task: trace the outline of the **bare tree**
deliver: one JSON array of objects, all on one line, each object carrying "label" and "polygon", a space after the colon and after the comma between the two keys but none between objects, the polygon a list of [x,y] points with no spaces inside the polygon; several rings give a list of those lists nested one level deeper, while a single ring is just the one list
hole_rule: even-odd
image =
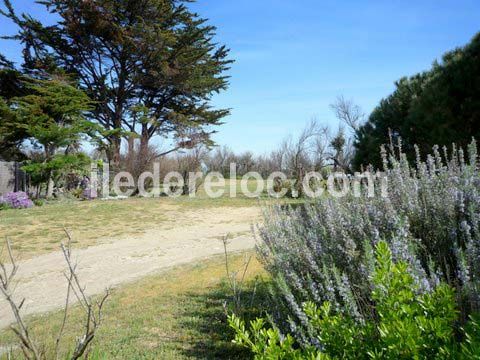
[{"label": "bare tree", "polygon": [[361,107],[354,103],[352,99],[346,100],[343,95],[337,97],[334,103],[330,105],[331,108],[335,114],[336,117],[342,122],[350,129],[354,132],[356,132],[361,124],[365,119],[365,114],[362,110]]},{"label": "bare tree", "polygon": [[280,148],[276,150],[273,150],[270,155],[270,165],[272,169],[272,171],[280,171],[282,170],[283,158],[283,154]]},{"label": "bare tree", "polygon": [[236,156],[230,148],[226,146],[221,146],[223,147],[218,147],[212,152],[209,155],[205,160],[206,165],[209,171],[213,171],[220,172],[223,176],[228,177],[230,172],[230,163],[235,162],[236,160]]},{"label": "bare tree", "polygon": [[347,100],[343,95],[337,97],[334,103],[330,105],[337,119],[350,130],[350,135],[347,135],[342,125],[337,132],[330,142],[331,153],[329,158],[333,163],[333,167],[334,171],[342,171],[346,172],[350,171],[352,161],[354,152],[353,140],[356,133],[361,125],[365,120],[365,114],[359,105],[355,104],[352,99]]},{"label": "bare tree", "polygon": [[[241,269],[235,270],[232,271],[229,259],[228,252],[229,236],[227,233],[222,239],[224,250],[225,267],[228,284],[232,293],[233,312],[238,315],[242,309],[243,300],[243,295],[245,290],[246,275],[250,264],[252,260],[253,256],[248,254],[244,254],[244,260]],[[251,302],[252,302],[255,295],[255,290],[253,291]],[[226,302],[223,307],[226,309]],[[256,283],[255,288],[256,290]]]},{"label": "bare tree", "polygon": [[137,178],[144,172],[152,169],[153,164],[159,157],[160,150],[154,145],[150,145],[142,148],[138,142],[134,142],[129,145],[129,149],[127,153],[121,156],[120,161],[120,168],[132,174],[133,178]]},{"label": "bare tree", "polygon": [[349,172],[352,158],[353,154],[353,148],[352,141],[351,137],[347,137],[345,134],[344,128],[340,126],[337,132],[333,137],[330,142],[330,154],[329,159],[332,161],[333,171]]},{"label": "bare tree", "polygon": [[237,175],[242,176],[249,172],[254,170],[254,168],[256,161],[255,161],[253,153],[249,151],[248,151],[236,156],[235,155],[235,159]]},{"label": "bare tree", "polygon": [[14,258],[10,242],[6,240],[5,245],[8,257],[12,265],[8,266],[2,261],[0,261],[0,266],[1,270],[0,277],[0,291],[9,305],[16,321],[16,326],[11,326],[12,331],[15,333],[20,342],[21,348],[26,359],[41,359],[41,353],[37,347],[37,345],[32,339],[30,335],[29,330],[20,313],[24,303],[24,299],[18,303],[13,298],[13,282],[18,270],[18,267]]},{"label": "bare tree", "polygon": [[190,175],[193,173],[201,172],[202,163],[205,159],[207,155],[207,148],[202,144],[200,144],[185,152],[181,152],[177,153],[175,157],[176,163],[176,169],[182,174],[184,181],[183,189],[182,194],[185,195],[195,193],[203,182],[203,178],[190,178]]},{"label": "bare tree", "polygon": [[21,310],[26,299],[19,302],[15,301],[13,295],[13,283],[19,267],[13,255],[11,245],[7,238],[5,245],[6,251],[10,263],[8,264],[0,260],[0,291],[10,307],[15,319],[15,324],[10,327],[19,340],[19,346],[22,351],[25,358],[29,360],[37,360],[58,359],[60,347],[68,317],[70,298],[73,294],[84,311],[84,330],[81,336],[77,338],[73,353],[70,357],[71,360],[75,360],[87,356],[89,348],[102,321],[102,312],[105,302],[110,294],[108,289],[98,302],[86,296],[85,287],[81,285],[77,271],[77,264],[72,261],[71,245],[72,239],[69,232],[65,230],[68,240],[67,244],[62,244],[61,247],[67,266],[65,274],[68,286],[62,323],[58,334],[55,341],[54,354],[51,355],[46,353],[46,346],[40,348],[37,341],[32,336],[26,323],[21,314]]},{"label": "bare tree", "polygon": [[279,150],[283,154],[282,169],[286,170],[290,176],[296,181],[296,187],[297,191],[301,192],[301,184],[306,173],[311,170],[315,170],[315,164],[324,164],[325,158],[325,152],[328,142],[328,135],[329,131],[327,126],[322,125],[316,120],[310,121],[297,138],[290,137],[284,140]]}]

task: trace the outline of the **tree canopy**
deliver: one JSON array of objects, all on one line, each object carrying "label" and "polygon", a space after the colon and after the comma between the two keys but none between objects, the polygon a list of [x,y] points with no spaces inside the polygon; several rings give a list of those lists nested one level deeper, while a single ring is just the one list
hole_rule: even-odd
[{"label": "tree canopy", "polygon": [[25,128],[19,126],[19,120],[17,115],[10,106],[10,103],[13,98],[23,96],[30,92],[27,86],[28,78],[24,76],[19,72],[9,67],[0,68],[0,150],[1,158],[8,161],[13,160],[24,160],[26,155],[21,148],[24,141],[28,136]]},{"label": "tree canopy", "polygon": [[414,145],[417,144],[422,154],[430,153],[432,145],[449,146],[454,143],[460,146],[467,146],[471,141],[472,137],[480,138],[480,36],[478,33],[469,44],[464,47],[456,49],[444,55],[441,62],[435,62],[431,70],[409,77],[402,78],[397,82],[395,91],[378,105],[371,114],[367,122],[356,131],[356,144],[355,166],[372,164],[377,167],[381,166],[379,151],[381,145],[389,142],[389,135],[394,139],[401,137],[404,150],[410,159],[415,159]]},{"label": "tree canopy", "polygon": [[9,0],[4,0],[5,8],[2,13],[18,24],[19,32],[10,38],[22,42],[24,46],[24,70],[38,77],[45,73],[65,73],[72,74],[96,105],[90,116],[104,128],[111,152],[110,156],[114,163],[118,162],[122,135],[141,137],[142,146],[146,147],[153,136],[175,137],[176,142],[172,150],[187,147],[197,142],[210,143],[211,126],[221,125],[221,119],[228,114],[228,109],[213,109],[210,104],[211,96],[227,88],[228,80],[224,73],[231,62],[228,58],[228,49],[213,42],[215,27],[206,24],[206,20],[188,9],[184,0],[45,0],[36,1],[60,19],[55,25],[47,25],[27,14],[17,14]]},{"label": "tree canopy", "polygon": [[[24,168],[39,183],[48,181],[47,196],[51,196],[53,189],[53,179],[55,171],[64,170],[73,166],[77,163],[85,163],[87,158],[77,151],[78,143],[88,134],[95,135],[95,126],[84,116],[92,107],[91,101],[85,93],[61,79],[39,80],[24,78],[19,84],[26,94],[8,99],[0,97],[0,114],[2,121],[0,128],[0,144],[9,145],[15,145],[16,152],[21,154],[23,144],[29,140],[33,148],[42,151],[33,155]],[[22,154],[27,157],[26,153]]]}]

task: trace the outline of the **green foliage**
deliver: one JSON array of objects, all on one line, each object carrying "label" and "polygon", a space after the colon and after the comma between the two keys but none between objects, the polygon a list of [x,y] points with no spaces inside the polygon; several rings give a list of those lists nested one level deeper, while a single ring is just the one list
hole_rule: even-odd
[{"label": "green foliage", "polygon": [[19,121],[18,127],[25,129],[28,137],[34,144],[42,146],[47,158],[52,157],[57,149],[62,147],[66,147],[76,143],[81,140],[82,136],[90,129],[91,123],[84,118],[84,114],[91,109],[91,102],[85,93],[79,90],[67,83],[59,80],[49,80],[47,81],[36,81],[28,87],[32,90],[32,93],[22,97],[14,98],[12,106],[15,110]]},{"label": "green foliage", "polygon": [[32,184],[39,185],[48,181],[49,177],[51,177],[57,182],[63,178],[66,175],[70,173],[78,173],[83,174],[88,172],[88,166],[91,162],[91,159],[86,155],[82,153],[77,153],[73,154],[57,154],[48,160],[40,160],[38,159],[25,162],[27,163],[22,168],[22,170],[28,173],[31,178]]},{"label": "green foliage", "polygon": [[386,243],[382,242],[377,246],[377,253],[376,257],[377,265],[372,279],[374,287],[372,298],[375,302],[375,310],[379,320],[376,329],[379,343],[369,351],[372,358],[394,359],[403,358],[407,359],[416,358],[435,358],[439,356],[453,355],[454,343],[454,323],[457,318],[456,304],[453,289],[445,284],[440,284],[431,293],[419,294],[419,290],[408,270],[408,266],[405,262],[393,263],[391,252]]},{"label": "green foliage", "polygon": [[[0,98],[0,115],[2,119],[2,126],[0,126],[0,142],[10,147],[15,144],[19,146],[28,139],[36,149],[41,149],[41,153],[35,153],[22,169],[30,174],[33,184],[41,184],[50,180],[57,179],[71,171],[77,171],[87,166],[90,161],[86,155],[77,152],[81,140],[89,133],[95,133],[95,126],[85,118],[85,113],[92,109],[90,100],[85,93],[62,80],[36,80],[23,78],[22,83],[27,95],[14,97],[7,100]],[[52,190],[50,185],[48,193]]]},{"label": "green foliage", "polygon": [[255,355],[256,359],[463,359],[479,358],[480,354],[477,346],[480,340],[480,326],[473,319],[469,322],[467,330],[459,335],[465,338],[462,342],[457,341],[455,323],[458,317],[453,289],[445,284],[440,284],[432,292],[420,293],[406,263],[402,261],[395,263],[392,258],[392,253],[386,242],[380,242],[376,248],[375,268],[370,280],[372,289],[371,318],[361,324],[340,311],[334,311],[330,303],[326,302],[319,307],[311,301],[303,305],[308,324],[316,334],[316,348],[308,346],[302,348],[298,346],[291,335],[282,336],[277,329],[267,328],[265,320],[258,319],[250,323],[250,329],[246,328],[245,323],[234,315],[229,317],[229,326],[236,331],[235,342],[250,349]]},{"label": "green foliage", "polygon": [[15,114],[10,108],[5,100],[0,97],[0,151],[2,154],[2,158],[5,158],[5,160],[9,160],[19,158],[20,151],[19,148],[24,137],[17,129],[16,125],[17,121]]},{"label": "green foliage", "polygon": [[44,206],[45,202],[43,199],[34,199],[33,202],[35,206],[39,207]]},{"label": "green foliage", "polygon": [[212,95],[226,89],[229,79],[223,74],[229,68],[228,49],[213,42],[215,27],[206,24],[206,20],[191,12],[186,5],[190,0],[129,0],[123,1],[109,0],[83,1],[44,0],[38,2],[58,19],[57,23],[45,25],[32,16],[17,16],[9,0],[4,0],[6,9],[3,13],[19,26],[18,38],[24,42],[24,67],[34,72],[65,73],[72,74],[79,82],[81,87],[95,102],[95,110],[91,113],[92,119],[102,126],[106,134],[112,157],[118,156],[121,135],[118,131],[138,132],[144,144],[155,135],[178,137],[178,147],[188,147],[194,142],[210,143],[209,126],[221,124],[221,119],[230,112],[225,109],[212,109],[210,103]]},{"label": "green foliage", "polygon": [[435,63],[430,71],[403,78],[397,82],[395,91],[378,105],[371,114],[367,123],[357,131],[355,166],[373,164],[376,168],[382,165],[379,153],[380,146],[388,142],[390,130],[394,139],[401,136],[409,160],[415,160],[414,144],[418,145],[422,153],[427,153],[433,145],[448,146],[454,143],[460,146],[467,146],[473,137],[480,138],[480,99],[478,90],[480,85],[480,33],[466,46],[444,54],[442,63]]},{"label": "green foliage", "polygon": [[266,321],[260,318],[250,322],[250,329],[247,330],[244,321],[234,315],[230,315],[228,319],[229,326],[235,331],[235,338],[233,342],[250,349],[255,355],[255,359],[286,359],[290,360],[311,359],[325,360],[330,358],[326,355],[321,353],[315,354],[315,350],[311,349],[307,350],[303,350],[295,347],[295,340],[289,335],[282,337],[278,330],[270,328],[266,328]]},{"label": "green foliage", "polygon": [[4,160],[13,161],[22,160],[25,156],[21,149],[21,145],[27,136],[25,129],[18,125],[21,123],[15,111],[10,108],[10,101],[13,97],[20,96],[26,93],[25,83],[21,74],[16,71],[8,69],[0,69],[0,152]]},{"label": "green foliage", "polygon": [[461,345],[461,353],[464,359],[480,359],[480,315],[472,316],[464,331],[465,333],[465,341]]},{"label": "green foliage", "polygon": [[37,80],[23,75],[17,71],[3,68],[0,72],[0,140],[0,149],[4,157],[14,160],[22,160],[28,157],[24,147],[25,141],[29,140],[35,148],[42,147],[46,157],[52,157],[57,149],[63,147],[74,147],[87,134],[95,133],[92,123],[88,122],[84,117],[86,112],[92,109],[91,102],[84,92],[80,91],[67,82],[59,79],[51,80]]},{"label": "green foliage", "polygon": [[3,210],[7,210],[12,209],[12,206],[6,203],[0,203],[0,211]]}]

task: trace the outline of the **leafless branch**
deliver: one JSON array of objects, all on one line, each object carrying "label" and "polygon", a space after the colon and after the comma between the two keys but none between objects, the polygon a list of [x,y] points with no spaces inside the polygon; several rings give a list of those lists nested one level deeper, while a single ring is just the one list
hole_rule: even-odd
[{"label": "leafless branch", "polygon": [[[59,332],[55,340],[54,355],[48,358],[44,351],[40,351],[37,342],[33,339],[25,322],[21,314],[21,309],[25,300],[17,302],[13,299],[12,283],[18,270],[18,266],[13,255],[11,244],[7,238],[4,248],[6,249],[9,262],[8,264],[0,259],[0,292],[8,303],[15,318],[15,324],[10,327],[18,339],[20,348],[25,358],[29,360],[46,360],[52,358],[58,359],[59,355],[60,344],[62,339],[67,322],[71,293],[73,293],[84,310],[85,314],[85,318],[84,333],[77,340],[73,354],[70,359],[74,360],[79,359],[88,354],[89,347],[94,338],[102,319],[102,310],[110,293],[108,289],[99,301],[95,301],[87,297],[84,286],[82,288],[77,272],[77,265],[73,263],[72,258],[71,246],[72,240],[71,234],[65,229],[65,233],[68,240],[67,244],[62,244],[61,247],[67,266],[67,270],[65,274],[68,286],[63,317]],[[44,345],[43,349],[48,348]]]},{"label": "leafless branch", "polygon": [[334,112],[336,117],[342,122],[355,132],[359,127],[365,118],[365,114],[362,110],[360,106],[356,105],[353,100],[346,100],[342,94],[341,96],[337,97],[336,101],[330,105],[331,108]]},{"label": "leafless branch", "polygon": [[110,293],[107,289],[100,302],[93,302],[90,298],[86,296],[85,288],[81,286],[76,269],[76,264],[73,263],[71,257],[71,246],[72,238],[70,233],[65,228],[65,231],[68,241],[67,245],[62,244],[61,246],[64,257],[68,267],[68,273],[66,276],[68,280],[68,285],[75,295],[83,308],[85,313],[85,330],[83,335],[78,340],[74,352],[71,358],[73,360],[79,359],[84,355],[93,339],[98,328],[100,326],[102,310],[106,300]]},{"label": "leafless branch", "polygon": [[24,301],[17,303],[13,298],[12,284],[15,276],[18,270],[18,266],[14,258],[11,246],[10,241],[6,238],[5,245],[10,264],[6,264],[2,261],[0,261],[0,267],[3,271],[0,275],[0,291],[10,307],[15,319],[16,326],[11,326],[12,331],[16,334],[20,342],[21,349],[26,359],[32,359],[36,360],[41,359],[41,354],[38,349],[37,346],[30,336],[28,328],[23,319],[20,313],[20,311]]},{"label": "leafless branch", "polygon": [[237,277],[240,271],[231,272],[229,263],[228,250],[228,234],[222,238],[224,248],[225,262],[226,272],[230,287],[232,292],[234,309],[235,313],[239,313],[242,305],[242,296],[244,288],[245,277],[252,259],[252,255],[245,255],[244,261],[241,272],[243,273],[239,280]]}]

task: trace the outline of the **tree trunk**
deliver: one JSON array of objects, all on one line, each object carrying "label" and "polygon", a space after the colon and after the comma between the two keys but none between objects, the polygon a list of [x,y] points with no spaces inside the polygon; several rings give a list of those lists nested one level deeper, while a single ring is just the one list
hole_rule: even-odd
[{"label": "tree trunk", "polygon": [[120,160],[121,142],[121,138],[118,136],[114,136],[112,139],[112,145],[111,143],[112,149],[112,153],[111,164],[114,171],[118,171],[118,170],[120,166]]},{"label": "tree trunk", "polygon": [[[53,195],[54,182],[53,177],[53,170],[49,170],[48,172],[48,176],[46,192],[46,198],[51,198]],[[55,154],[56,150],[54,146],[49,144],[45,144],[44,146],[45,154],[45,163],[47,163],[52,160]]]},{"label": "tree trunk", "polygon": [[53,174],[50,172],[47,184],[46,197],[46,198],[50,198],[53,197],[53,189],[54,187]]},{"label": "tree trunk", "polygon": [[130,157],[134,156],[135,144],[135,137],[132,135],[128,137],[128,156]]},{"label": "tree trunk", "polygon": [[[120,134],[113,134],[111,137],[111,147],[112,145],[111,154],[112,154],[111,165],[116,173],[120,170],[121,151],[121,142],[122,140]],[[115,112],[113,116],[113,121],[114,129],[122,129],[122,122],[123,110],[119,101],[116,106]]]},{"label": "tree trunk", "polygon": [[128,138],[128,145],[127,164],[127,168],[129,172],[133,172],[135,167],[135,141],[135,137],[131,134]]},{"label": "tree trunk", "polygon": [[140,157],[145,158],[146,154],[147,156],[149,142],[149,138],[148,125],[146,124],[142,124],[142,131],[140,143]]}]

